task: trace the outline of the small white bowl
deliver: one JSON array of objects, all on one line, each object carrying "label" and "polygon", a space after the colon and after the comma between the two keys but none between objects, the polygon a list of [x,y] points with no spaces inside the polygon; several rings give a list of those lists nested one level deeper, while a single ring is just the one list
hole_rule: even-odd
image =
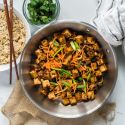
[{"label": "small white bowl", "polygon": [[[25,27],[26,31],[26,37],[25,44],[26,44],[31,36],[29,23],[27,21],[23,15],[17,10],[14,8],[13,7],[14,13],[20,20],[22,20],[23,23]],[[0,71],[4,71],[9,69],[10,67],[9,63],[5,64],[1,64],[0,67]],[[17,64],[20,62],[21,53],[16,60]],[[0,9],[4,9],[4,5],[2,4],[0,4]],[[14,66],[14,62],[12,66],[13,68]]]}]

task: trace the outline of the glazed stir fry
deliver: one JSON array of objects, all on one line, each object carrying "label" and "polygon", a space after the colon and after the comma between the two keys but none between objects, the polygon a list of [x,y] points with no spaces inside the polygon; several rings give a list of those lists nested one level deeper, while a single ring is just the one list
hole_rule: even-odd
[{"label": "glazed stir fry", "polygon": [[94,37],[75,32],[68,29],[66,29],[61,32],[57,33],[54,33],[52,36],[42,40],[39,45],[37,50],[34,52],[32,61],[31,70],[30,74],[33,80],[33,85],[35,86],[39,86],[39,92],[44,95],[48,97],[51,100],[59,100],[65,105],[74,105],[81,101],[86,101],[93,100],[98,89],[103,85],[103,81],[104,73],[108,70],[105,57],[101,48],[97,42],[94,38]]}]

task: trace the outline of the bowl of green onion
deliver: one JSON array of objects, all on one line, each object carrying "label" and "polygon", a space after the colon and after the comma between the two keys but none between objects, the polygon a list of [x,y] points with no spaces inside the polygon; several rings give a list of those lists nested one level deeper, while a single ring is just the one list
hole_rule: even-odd
[{"label": "bowl of green onion", "polygon": [[58,0],[24,0],[23,7],[23,13],[28,22],[32,25],[40,27],[43,25],[51,23],[56,21],[59,15],[60,11],[60,4]]}]

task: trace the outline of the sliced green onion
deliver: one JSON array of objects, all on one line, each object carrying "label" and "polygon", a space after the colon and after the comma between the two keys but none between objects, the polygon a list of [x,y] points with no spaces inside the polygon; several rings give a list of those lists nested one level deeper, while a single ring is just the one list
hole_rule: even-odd
[{"label": "sliced green onion", "polygon": [[61,75],[73,76],[72,75],[70,72],[70,71],[64,69],[56,68],[50,68],[57,71],[60,71],[61,73]]},{"label": "sliced green onion", "polygon": [[55,86],[59,85],[55,82],[51,82],[49,83]]},{"label": "sliced green onion", "polygon": [[91,73],[89,73],[87,77],[87,81],[89,81],[91,78]]},{"label": "sliced green onion", "polygon": [[74,43],[75,42],[70,42],[71,46],[73,49],[74,50],[76,51],[76,47]]},{"label": "sliced green onion", "polygon": [[85,94],[87,90],[87,84],[85,80],[83,79],[84,90]]},{"label": "sliced green onion", "polygon": [[55,40],[54,39],[53,44],[54,46],[58,47],[59,45],[59,43]]},{"label": "sliced green onion", "polygon": [[77,50],[80,49],[80,48],[77,42],[74,42],[75,47]]},{"label": "sliced green onion", "polygon": [[78,85],[77,88],[79,89],[83,89],[84,87],[84,85]]},{"label": "sliced green onion", "polygon": [[63,81],[61,82],[67,87],[71,87],[70,83]]},{"label": "sliced green onion", "polygon": [[58,50],[57,50],[55,54],[52,56],[54,57],[61,51],[63,50],[65,46],[63,46]]}]

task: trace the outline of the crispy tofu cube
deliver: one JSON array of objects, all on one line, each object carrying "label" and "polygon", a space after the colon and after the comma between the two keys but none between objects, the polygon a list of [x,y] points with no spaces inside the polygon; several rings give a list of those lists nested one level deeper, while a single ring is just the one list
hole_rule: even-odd
[{"label": "crispy tofu cube", "polygon": [[108,70],[106,65],[105,64],[100,66],[100,71],[102,72],[106,72]]},{"label": "crispy tofu cube", "polygon": [[77,69],[73,69],[72,72],[73,77],[75,78],[79,76],[79,73]]},{"label": "crispy tofu cube", "polygon": [[63,64],[66,65],[68,65],[69,61],[71,61],[72,55],[68,55],[70,56],[67,56],[64,60]]},{"label": "crispy tofu cube", "polygon": [[80,43],[79,44],[83,43],[84,38],[83,35],[77,35],[75,38],[76,42]]},{"label": "crispy tofu cube", "polygon": [[87,93],[87,97],[89,100],[93,100],[95,97],[94,91],[90,91],[88,92]]},{"label": "crispy tofu cube", "polygon": [[74,51],[72,47],[70,46],[71,47],[67,47],[66,46],[65,51],[67,54],[73,52]]},{"label": "crispy tofu cube", "polygon": [[95,72],[97,77],[100,76],[102,76],[102,72],[99,70],[98,70]]},{"label": "crispy tofu cube", "polygon": [[85,101],[87,100],[87,95],[84,93],[82,93],[82,100]]},{"label": "crispy tofu cube", "polygon": [[97,86],[96,84],[92,84],[89,86],[89,90],[92,91],[96,90]]},{"label": "crispy tofu cube", "polygon": [[43,80],[42,82],[43,88],[45,88],[50,87],[50,83],[49,80]]},{"label": "crispy tofu cube", "polygon": [[78,92],[75,94],[75,96],[77,101],[81,101],[82,99],[82,93]]},{"label": "crispy tofu cube", "polygon": [[67,93],[66,92],[62,92],[62,94],[60,96],[62,99],[66,97]]},{"label": "crispy tofu cube", "polygon": [[75,105],[77,102],[76,98],[74,97],[73,97],[69,99],[71,105]]},{"label": "crispy tofu cube", "polygon": [[98,79],[94,76],[92,77],[91,78],[91,83],[95,83],[97,80]]},{"label": "crispy tofu cube", "polygon": [[52,100],[55,100],[56,97],[54,92],[50,92],[48,95],[48,98]]},{"label": "crispy tofu cube", "polygon": [[71,92],[67,92],[67,98],[71,98],[72,96]]},{"label": "crispy tofu cube", "polygon": [[100,49],[98,44],[96,43],[94,43],[93,48],[93,49],[97,51],[98,50]]},{"label": "crispy tofu cube", "polygon": [[57,76],[57,74],[55,70],[54,70],[50,72],[51,79],[58,77]]},{"label": "crispy tofu cube", "polygon": [[35,54],[36,56],[41,54],[42,52],[42,50],[38,49],[35,51]]},{"label": "crispy tofu cube", "polygon": [[37,78],[35,78],[34,81],[34,85],[41,85],[41,81]]},{"label": "crispy tofu cube", "polygon": [[62,100],[63,105],[65,105],[66,106],[70,104],[70,103],[69,99],[66,98]]},{"label": "crispy tofu cube", "polygon": [[87,41],[88,43],[92,43],[93,39],[93,37],[87,37]]},{"label": "crispy tofu cube", "polygon": [[66,43],[66,40],[64,36],[62,35],[58,37],[59,42],[62,43]]},{"label": "crispy tofu cube", "polygon": [[61,33],[67,38],[68,38],[72,36],[72,32],[71,34],[70,30],[66,29]]},{"label": "crispy tofu cube", "polygon": [[38,76],[37,72],[34,70],[30,72],[31,77],[33,78],[37,78]]},{"label": "crispy tofu cube", "polygon": [[93,70],[97,69],[97,63],[91,63],[91,67]]},{"label": "crispy tofu cube", "polygon": [[40,92],[41,94],[46,95],[47,95],[47,91],[43,89],[41,89]]},{"label": "crispy tofu cube", "polygon": [[87,79],[88,76],[87,73],[83,72],[82,77],[82,78]]},{"label": "crispy tofu cube", "polygon": [[99,59],[97,62],[98,65],[100,65],[104,64],[104,60],[103,59]]}]

